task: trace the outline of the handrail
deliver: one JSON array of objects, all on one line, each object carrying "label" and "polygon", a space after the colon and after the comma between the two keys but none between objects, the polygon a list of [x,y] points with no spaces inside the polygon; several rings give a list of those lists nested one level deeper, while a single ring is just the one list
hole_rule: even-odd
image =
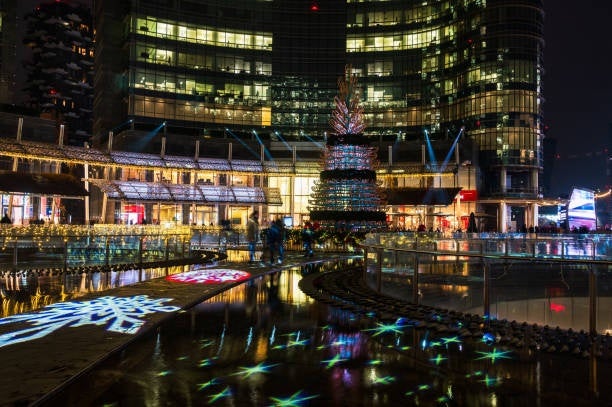
[{"label": "handrail", "polygon": [[381,292],[383,271],[382,267],[384,251],[395,254],[390,258],[385,259],[395,270],[398,253],[410,254],[413,260],[412,277],[412,302],[419,303],[419,264],[423,256],[429,256],[433,264],[446,257],[452,258],[456,261],[467,259],[480,260],[483,266],[483,313],[488,319],[490,308],[489,300],[491,287],[490,262],[495,261],[505,262],[516,261],[551,263],[561,265],[587,265],[588,281],[588,309],[589,331],[593,334],[597,334],[597,314],[598,286],[597,277],[600,271],[607,270],[612,266],[612,238],[607,235],[587,237],[580,235],[563,235],[555,237],[541,236],[529,238],[525,235],[521,240],[512,237],[480,238],[477,234],[463,238],[445,238],[424,234],[403,235],[396,233],[368,234],[365,241],[358,244],[364,253],[364,278],[368,272],[369,253],[375,253],[376,265],[374,270],[377,291]]}]

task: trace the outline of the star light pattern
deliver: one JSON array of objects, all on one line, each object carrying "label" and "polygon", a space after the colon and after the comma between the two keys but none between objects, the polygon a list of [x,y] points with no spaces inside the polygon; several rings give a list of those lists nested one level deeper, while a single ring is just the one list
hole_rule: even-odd
[{"label": "star light pattern", "polygon": [[373,384],[382,385],[387,385],[392,383],[396,381],[396,378],[392,376],[386,376],[382,377],[377,377],[373,380]]},{"label": "star light pattern", "polygon": [[228,386],[221,391],[215,394],[209,396],[209,404],[211,404],[215,402],[224,398],[232,396],[233,394],[230,387]]},{"label": "star light pattern", "polygon": [[511,357],[507,355],[511,354],[511,351],[501,351],[495,348],[490,352],[475,351],[482,356],[475,359],[477,360],[489,359],[494,364],[496,360],[503,359],[511,359]]},{"label": "star light pattern", "polygon": [[486,374],[482,380],[479,381],[483,383],[488,387],[493,387],[498,385],[502,383],[502,378],[496,377],[492,377],[487,374]]},{"label": "star light pattern", "polygon": [[88,325],[107,326],[107,331],[129,334],[135,334],[146,322],[140,318],[152,313],[178,311],[180,307],[164,305],[163,304],[173,299],[167,298],[150,298],[146,295],[140,295],[129,297],[120,297],[108,296],[86,301],[72,301],[52,304],[44,308],[39,312],[14,315],[0,319],[0,326],[12,323],[30,323],[31,327],[10,332],[0,335],[0,347],[6,346],[41,338],[65,327],[78,327]]},{"label": "star light pattern", "polygon": [[283,407],[299,407],[305,404],[309,400],[315,399],[319,395],[313,395],[309,396],[307,395],[303,395],[303,391],[299,391],[286,398],[269,397],[272,402],[273,402],[272,406]]},{"label": "star light pattern", "polygon": [[213,358],[206,358],[199,361],[198,366],[199,367],[206,367],[211,366],[214,364],[214,360],[218,358],[215,357]]},{"label": "star light pattern", "polygon": [[347,361],[348,359],[343,358],[338,354],[336,354],[332,359],[322,360],[321,363],[326,365],[325,369],[329,369],[333,367],[337,364]]},{"label": "star light pattern", "polygon": [[431,361],[437,365],[439,365],[444,361],[448,359],[448,358],[440,354],[439,354],[432,358],[430,358],[430,362]]},{"label": "star light pattern", "polygon": [[[215,372],[214,364],[220,366],[224,372],[227,360],[219,364],[213,362],[223,358],[218,350],[223,347],[223,340],[205,338],[196,342],[202,350],[216,356],[200,358],[195,362],[199,368],[205,367],[208,378],[192,383],[193,389],[207,399],[208,404],[213,404],[224,399],[236,397],[235,403],[240,401],[240,383],[254,376],[261,375],[257,380],[263,380],[266,375],[277,376],[282,373],[282,353],[274,353],[274,364],[269,360],[265,360],[251,366],[235,366],[234,370],[211,379],[209,375]],[[299,346],[304,348],[306,352],[316,352],[363,346],[364,342],[357,339],[368,332],[371,340],[378,340],[383,349],[397,349],[407,326],[398,322],[393,324],[376,324],[371,328],[362,328],[360,334],[347,334],[330,326],[317,328],[323,334],[321,346],[305,347],[315,334],[303,331],[277,332],[275,326],[268,334],[287,338],[288,345],[276,346],[268,340],[270,350],[287,351],[292,347]],[[442,389],[436,382],[413,384],[413,389],[403,389],[401,377],[392,375],[392,370],[382,375],[373,374],[369,384],[372,388],[386,386],[390,389],[399,387],[399,392],[405,399],[393,400],[399,403],[411,403],[410,399],[441,404],[452,402],[454,398],[453,393]],[[346,381],[351,379],[347,371],[358,365],[371,367],[375,373],[375,366],[389,366],[380,359],[362,359],[359,352],[344,353],[340,351],[330,358],[313,356],[328,370],[339,367],[347,361],[352,368],[336,370]],[[424,350],[435,348],[441,351],[428,356],[428,361],[434,365],[439,365],[448,360],[451,353],[450,344],[463,342],[456,336],[438,337],[431,331],[426,331],[423,338],[427,345]],[[289,396],[267,395],[270,406],[304,406],[309,404],[311,400],[322,396],[309,394],[307,389],[293,389],[294,393]],[[477,370],[463,377],[486,388],[501,385],[502,381],[498,374],[491,370]],[[474,352],[476,360],[496,360],[508,358],[508,352],[494,349],[490,352]],[[383,333],[390,333],[394,335],[395,346],[386,346],[381,343]],[[171,375],[179,375],[180,371],[175,368],[154,373],[159,377]],[[257,331],[250,326],[245,328],[242,339],[250,335],[257,336]],[[187,360],[186,356],[182,355],[174,358],[178,363]],[[225,336],[225,324],[222,331]],[[281,369],[278,373],[272,370]]]},{"label": "star light pattern", "polygon": [[376,327],[364,330],[365,332],[372,331],[374,332],[373,337],[381,335],[385,333],[392,333],[401,334],[407,325],[406,325],[399,321],[395,321],[397,322],[389,324],[381,323],[376,322]]},{"label": "star light pattern", "polygon": [[269,373],[270,369],[278,365],[279,364],[266,364],[262,362],[252,367],[241,367],[239,372],[234,373],[234,375],[238,375],[246,378],[259,373]]},{"label": "star light pattern", "polygon": [[462,343],[461,339],[457,336],[452,336],[454,337],[446,337],[440,338],[440,339],[444,345],[448,345],[452,343],[460,344]]},{"label": "star light pattern", "polygon": [[[486,347],[475,338],[464,346],[460,336],[427,329],[416,329],[412,321],[400,319],[394,322],[380,323],[369,320],[361,320],[368,325],[350,325],[349,331],[344,324],[347,320],[341,314],[337,314],[342,323],[329,319],[334,324],[322,326],[315,324],[288,326],[268,323],[252,325],[252,321],[235,322],[231,328],[219,319],[207,319],[204,324],[217,320],[213,327],[206,327],[198,337],[189,336],[189,352],[172,341],[167,341],[169,354],[162,349],[157,357],[163,358],[164,364],[152,364],[149,377],[157,377],[159,383],[180,379],[186,381],[185,387],[199,404],[245,404],[245,397],[253,397],[267,405],[280,406],[308,406],[315,398],[328,400],[329,394],[316,386],[321,380],[328,380],[347,389],[358,386],[365,395],[371,395],[383,389],[395,405],[411,405],[417,402],[426,405],[452,403],[455,397],[453,387],[446,387],[437,378],[442,366],[448,365],[449,378],[459,377],[477,391],[487,391],[494,386],[502,386],[503,364],[494,362],[510,358],[509,351]],[[410,377],[400,372],[405,367],[405,357],[417,360],[424,368],[418,376]],[[299,373],[321,375],[315,380],[292,380],[287,375],[288,370],[296,369],[296,359],[299,363]],[[367,372],[368,380],[357,381],[359,375]],[[256,383],[246,396],[245,389]],[[479,369],[466,374],[473,365]],[[267,298],[258,296],[258,301],[265,302]],[[401,349],[414,349],[409,354]],[[416,346],[402,345],[409,341]],[[245,340],[249,346],[243,348]]]},{"label": "star light pattern", "polygon": [[213,379],[203,383],[198,383],[197,386],[197,390],[200,391],[201,391],[211,386],[218,384],[219,382],[218,380],[213,378]]},{"label": "star light pattern", "polygon": [[245,271],[230,269],[198,269],[182,273],[171,275],[166,277],[167,281],[175,282],[197,284],[219,284],[223,283],[244,281],[250,278],[251,274]]}]

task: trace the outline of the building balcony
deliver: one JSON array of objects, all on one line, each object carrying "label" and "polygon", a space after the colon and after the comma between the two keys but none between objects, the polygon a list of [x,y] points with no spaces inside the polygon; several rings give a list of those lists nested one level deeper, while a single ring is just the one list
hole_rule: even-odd
[{"label": "building balcony", "polygon": [[536,199],[541,196],[541,192],[539,188],[535,187],[515,187],[511,188],[509,187],[504,190],[500,188],[481,192],[481,198],[508,198],[531,199]]}]

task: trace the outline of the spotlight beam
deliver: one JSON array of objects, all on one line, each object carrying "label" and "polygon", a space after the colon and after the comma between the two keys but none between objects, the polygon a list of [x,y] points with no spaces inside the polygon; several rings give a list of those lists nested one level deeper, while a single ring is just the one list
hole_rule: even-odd
[{"label": "spotlight beam", "polygon": [[242,140],[230,130],[227,128],[225,128],[225,131],[233,137],[250,152],[256,157],[259,159],[259,154],[258,154],[249,146]]}]

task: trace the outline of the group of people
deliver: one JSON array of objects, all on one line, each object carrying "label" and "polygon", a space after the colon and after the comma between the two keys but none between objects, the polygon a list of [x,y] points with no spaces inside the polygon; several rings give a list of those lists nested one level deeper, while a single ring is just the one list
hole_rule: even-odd
[{"label": "group of people", "polygon": [[[249,255],[249,261],[252,263],[257,262],[256,255],[257,245],[260,240],[265,243],[261,261],[262,261],[267,252],[269,264],[282,264],[284,258],[286,234],[284,223],[281,219],[274,220],[266,230],[260,233],[259,217],[257,212],[253,212],[249,218],[247,224],[247,236]],[[314,239],[314,232],[311,223],[307,221],[302,233],[302,238],[304,246],[305,257],[313,257],[313,250],[312,246]]]},{"label": "group of people", "polygon": [[[265,244],[264,254],[267,250],[270,264],[274,264],[276,259],[277,264],[282,264],[284,257],[284,243],[286,235],[284,225],[282,220],[278,219],[272,222],[270,226],[264,234],[260,233],[259,218],[258,213],[254,212],[249,218],[247,224],[247,237],[249,253],[249,262],[256,262],[256,252],[257,244],[261,239]],[[263,253],[262,258],[263,261]]]}]

